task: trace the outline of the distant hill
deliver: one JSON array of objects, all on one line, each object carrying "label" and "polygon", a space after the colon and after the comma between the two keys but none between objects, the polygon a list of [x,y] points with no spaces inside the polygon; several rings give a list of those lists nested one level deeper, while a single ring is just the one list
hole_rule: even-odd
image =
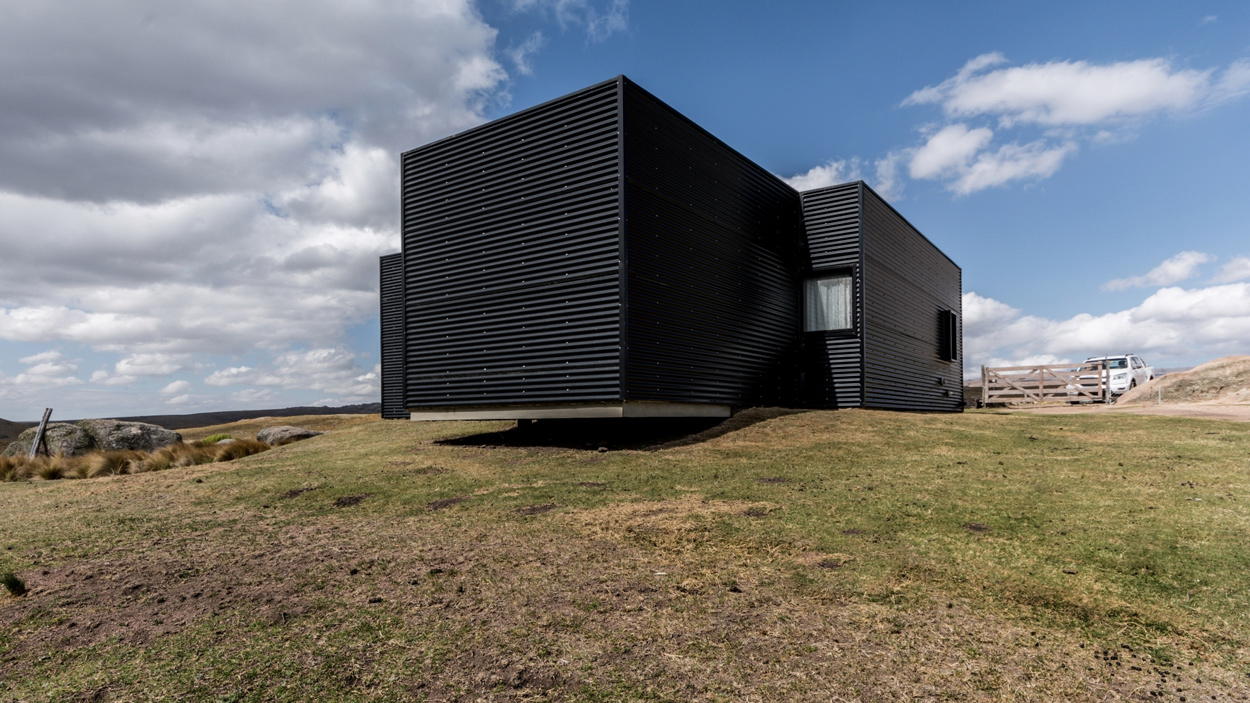
[{"label": "distant hill", "polygon": [[1240,403],[1250,402],[1250,356],[1230,356],[1213,360],[1186,371],[1172,372],[1160,376],[1151,382],[1126,393],[1117,400],[1117,405],[1150,404],[1157,402],[1158,392],[1161,387],[1163,403],[1168,404],[1201,402]]},{"label": "distant hill", "polygon": [[15,440],[20,433],[27,428],[35,425],[37,423],[23,422],[16,422],[0,419],[0,443],[7,443]]},{"label": "distant hill", "polygon": [[[150,423],[174,430],[227,423],[267,416],[280,417],[311,415],[356,414],[377,414],[381,412],[381,403],[364,404],[334,407],[295,407],[279,409],[247,410],[210,412],[176,415],[161,415],[118,417],[112,419]],[[0,442],[6,443],[12,441],[25,429],[36,425],[36,422],[17,422],[0,419]],[[53,422],[73,422],[77,420],[64,420],[56,417],[54,410]]]}]

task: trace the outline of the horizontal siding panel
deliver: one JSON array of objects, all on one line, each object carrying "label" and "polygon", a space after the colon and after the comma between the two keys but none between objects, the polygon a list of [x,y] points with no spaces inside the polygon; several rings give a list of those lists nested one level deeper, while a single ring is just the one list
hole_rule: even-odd
[{"label": "horizontal siding panel", "polygon": [[863,357],[863,278],[859,271],[861,222],[860,203],[860,184],[856,182],[802,192],[803,220],[808,272],[816,273],[829,270],[850,270],[854,277],[855,305],[855,335],[814,333],[804,333],[802,365],[804,377],[803,402],[809,406],[823,408],[860,407],[863,403],[862,365]]},{"label": "horizontal siding panel", "polygon": [[402,179],[405,253],[406,407],[419,408],[559,402],[591,402],[620,400],[620,282],[619,101],[616,81],[592,87],[404,154]]},{"label": "horizontal siding panel", "polygon": [[874,193],[865,188],[865,372],[865,406],[890,409],[956,411],[962,409],[962,332],[958,347],[960,360],[946,361],[940,358],[940,310],[954,310],[962,321],[961,298],[961,273],[958,267]]},{"label": "horizontal siding panel", "polygon": [[640,88],[627,81],[625,102],[626,246],[627,272],[626,387],[628,399],[745,405],[760,402],[779,402],[792,384],[784,378],[798,331],[796,261],[801,208],[797,193],[766,170],[751,162]]},{"label": "horizontal siding panel", "polygon": [[402,252],[380,257],[380,284],[379,288],[380,308],[381,346],[380,350],[382,417],[386,419],[409,419],[409,414],[404,407],[404,395],[405,343],[403,257]]}]

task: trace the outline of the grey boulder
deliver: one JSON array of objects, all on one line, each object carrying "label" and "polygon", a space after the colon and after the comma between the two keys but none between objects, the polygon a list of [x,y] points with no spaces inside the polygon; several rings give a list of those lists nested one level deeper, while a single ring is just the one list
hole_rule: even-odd
[{"label": "grey boulder", "polygon": [[[61,453],[67,456],[77,456],[88,452],[95,448],[95,443],[92,437],[80,427],[66,423],[48,423],[45,432],[45,439],[51,455]],[[38,428],[32,427],[23,431],[4,451],[4,456],[28,456]]]},{"label": "grey boulder", "polygon": [[96,448],[107,451],[128,450],[150,451],[183,441],[180,433],[152,424],[137,422],[128,422],[105,419],[79,421],[77,426],[89,434],[94,441]]},{"label": "grey boulder", "polygon": [[281,443],[301,440],[313,437],[322,434],[321,432],[292,426],[276,426],[263,429],[257,433],[257,440],[271,445]]}]

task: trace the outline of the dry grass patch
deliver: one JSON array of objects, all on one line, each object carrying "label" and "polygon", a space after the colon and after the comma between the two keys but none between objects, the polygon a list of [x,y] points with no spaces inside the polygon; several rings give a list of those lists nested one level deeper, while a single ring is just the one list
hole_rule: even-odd
[{"label": "dry grass patch", "polygon": [[290,425],[323,432],[351,427],[372,422],[377,422],[381,417],[377,415],[340,414],[336,415],[318,415],[283,417],[264,417],[205,427],[179,430],[185,441],[192,442],[214,435],[223,434],[238,438],[255,437],[256,433],[265,428],[281,425]]},{"label": "dry grass patch", "polygon": [[[1250,566],[1243,546],[1250,486],[1250,427],[1166,418],[900,414],[861,411],[803,413],[762,418],[699,444],[601,454],[571,449],[437,443],[487,424],[377,423],[349,426],[300,448],[176,474],[151,473],[101,482],[29,482],[0,486],[0,512],[23,515],[0,540],[0,571],[13,570],[31,586],[24,599],[0,597],[0,676],[17,700],[109,699],[266,700],[755,700],[760,701],[895,700],[1033,701],[1099,700],[1234,700],[1247,694]],[[335,496],[373,496],[347,509],[334,508]],[[325,491],[302,499],[280,499],[311,486]]]}]

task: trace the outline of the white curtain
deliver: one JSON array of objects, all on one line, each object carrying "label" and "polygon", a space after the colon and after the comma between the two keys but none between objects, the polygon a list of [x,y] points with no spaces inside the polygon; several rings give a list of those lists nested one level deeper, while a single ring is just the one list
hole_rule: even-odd
[{"label": "white curtain", "polygon": [[853,327],[853,305],[852,278],[848,275],[842,275],[809,280],[805,282],[804,331],[820,331],[849,329]]}]

